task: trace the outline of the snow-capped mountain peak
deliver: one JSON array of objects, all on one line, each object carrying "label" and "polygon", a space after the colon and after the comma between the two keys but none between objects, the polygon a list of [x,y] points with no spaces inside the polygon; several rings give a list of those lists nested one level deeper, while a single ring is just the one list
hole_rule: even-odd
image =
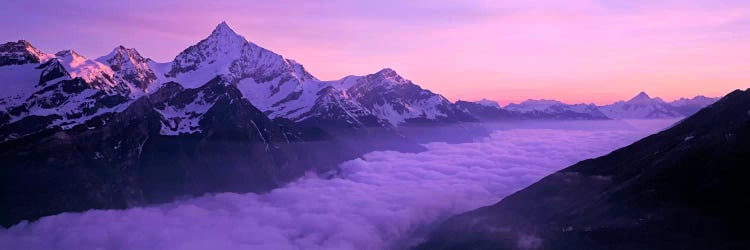
[{"label": "snow-capped mountain peak", "polygon": [[609,117],[613,119],[642,119],[646,118],[650,119],[657,118],[671,118],[685,116],[665,102],[660,98],[652,98],[644,92],[641,92],[626,102],[620,101],[613,104],[603,106],[599,108]]},{"label": "snow-capped mountain peak", "polygon": [[233,52],[237,52],[243,46],[249,42],[242,36],[238,34],[233,30],[229,26],[226,22],[222,22],[214,29],[210,35],[206,40],[209,41],[215,45],[214,49],[217,49],[221,52],[228,54]]},{"label": "snow-capped mountain peak", "polygon": [[556,100],[540,99],[529,99],[518,104],[513,103],[506,105],[505,109],[522,112],[543,111],[553,106],[562,106],[567,104],[561,102]]},{"label": "snow-capped mountain peak", "polygon": [[127,48],[121,45],[114,49],[110,54],[101,57],[95,60],[108,66],[115,72],[115,80],[119,82],[124,82],[134,87],[142,90],[146,90],[150,84],[154,83],[157,79],[156,75],[149,65],[150,59],[142,57],[136,49],[132,48]]},{"label": "snow-capped mountain peak", "polygon": [[42,63],[53,57],[53,55],[47,54],[42,52],[25,40],[19,40],[16,42],[10,42],[0,45],[0,66],[9,65],[17,65],[31,63]]},{"label": "snow-capped mountain peak", "polygon": [[379,78],[375,80],[378,82],[384,83],[399,84],[406,84],[411,83],[410,81],[405,79],[401,76],[394,70],[390,68],[384,68],[374,74],[370,75],[374,78]]},{"label": "snow-capped mountain peak", "polygon": [[393,69],[385,68],[373,74],[359,77],[346,77],[341,80],[340,86],[352,86],[345,90],[347,94],[376,116],[395,126],[408,122],[431,121],[468,121],[473,119],[467,114],[457,109],[455,105],[442,96],[425,89],[400,76]]},{"label": "snow-capped mountain peak", "polygon": [[121,57],[126,58],[129,60],[136,60],[145,62],[149,60],[147,58],[143,58],[138,51],[134,48],[128,48],[122,45],[115,47],[109,54],[101,57],[97,59],[98,62],[101,58],[103,60],[110,59],[116,57]]},{"label": "snow-capped mountain peak", "polygon": [[521,103],[521,104],[530,105],[554,105],[563,104],[565,103],[556,100],[544,99],[530,99]]},{"label": "snow-capped mountain peak", "polygon": [[497,108],[500,109],[501,107],[498,102],[484,98],[480,100],[475,102],[476,103],[484,106]]},{"label": "snow-capped mountain peak", "polygon": [[142,56],[134,49],[118,46],[105,56],[92,61],[70,49],[56,54],[55,64],[49,64],[49,78],[57,76],[56,72],[62,72],[73,80],[80,77],[91,88],[102,90],[109,94],[119,94],[133,100],[143,94],[157,93],[159,88],[173,81],[185,89],[198,89],[212,81],[220,85],[232,85],[246,99],[270,118],[283,118],[298,122],[336,124],[340,126],[395,126],[411,122],[452,122],[475,121],[472,117],[459,110],[443,96],[422,88],[401,76],[392,68],[385,68],[375,73],[363,76],[351,76],[338,81],[320,81],[306,71],[301,64],[254,44],[235,32],[226,22],[222,22],[205,38],[181,52],[172,62],[162,64],[153,62]]},{"label": "snow-capped mountain peak", "polygon": [[55,56],[59,58],[66,57],[70,57],[76,59],[82,58],[84,56],[82,56],[75,51],[71,49],[67,49],[69,50],[63,50],[56,53],[55,52]]},{"label": "snow-capped mountain peak", "polygon": [[634,104],[646,104],[656,102],[661,103],[665,102],[660,98],[652,98],[646,93],[642,91],[634,97],[627,101],[627,103]]},{"label": "snow-capped mountain peak", "polygon": [[234,84],[246,79],[251,79],[257,83],[273,81],[287,81],[292,80],[298,83],[308,80],[314,79],[300,64],[284,58],[280,55],[249,42],[242,36],[237,34],[225,23],[220,23],[207,38],[181,52],[172,63],[171,67],[166,76],[175,80],[187,88],[195,88],[207,82],[216,76],[220,76],[228,82]]},{"label": "snow-capped mountain peak", "polygon": [[234,38],[240,37],[244,40],[246,40],[245,38],[235,32],[225,21],[222,21],[222,22],[218,24],[212,32],[211,35],[213,37]]},{"label": "snow-capped mountain peak", "polygon": [[642,91],[638,93],[633,99],[651,99],[651,98],[646,92]]},{"label": "snow-capped mountain peak", "polygon": [[692,105],[701,106],[701,107],[710,105],[711,104],[718,100],[718,98],[707,97],[702,95],[698,95],[693,98],[681,98],[672,102],[669,103],[672,105],[678,107],[682,107]]},{"label": "snow-capped mountain peak", "polygon": [[56,53],[55,52],[55,57],[65,64],[71,67],[77,67],[87,63],[87,59],[73,50],[64,50]]},{"label": "snow-capped mountain peak", "polygon": [[101,63],[87,58],[72,50],[63,50],[55,54],[55,58],[60,61],[61,64],[72,78],[81,78],[94,88],[102,90],[108,93],[128,94],[130,90],[127,86],[119,85],[114,79],[115,72],[107,66]]},{"label": "snow-capped mountain peak", "polygon": [[554,116],[555,118],[574,119],[606,119],[606,117],[599,109],[596,105],[590,104],[567,104],[556,100],[542,99],[529,99],[518,104],[512,103],[506,106],[505,109],[526,114],[545,113]]}]

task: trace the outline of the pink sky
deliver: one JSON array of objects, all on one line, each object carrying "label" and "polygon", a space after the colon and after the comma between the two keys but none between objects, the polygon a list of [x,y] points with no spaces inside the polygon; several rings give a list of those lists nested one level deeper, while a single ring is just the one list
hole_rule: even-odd
[{"label": "pink sky", "polygon": [[649,1],[641,0],[621,1],[599,0],[533,1],[406,1],[246,1],[232,0],[210,1],[162,1],[158,3],[136,0],[123,2],[70,0],[54,2],[9,0],[0,11],[0,20],[4,24],[0,42],[24,39],[48,52],[71,48],[90,58],[106,54],[118,44],[137,48],[143,55],[159,61],[170,61],[177,53],[205,37],[221,20],[226,20],[233,29],[251,41],[301,63],[315,76],[324,80],[337,79],[350,74],[361,75],[375,72],[384,67],[391,67],[407,78],[452,100],[496,99],[504,103],[532,98],[556,99],[568,102],[592,102],[603,104],[631,97],[640,91],[669,100],[685,96],[705,95],[720,96],[734,89],[750,87],[750,1]]}]

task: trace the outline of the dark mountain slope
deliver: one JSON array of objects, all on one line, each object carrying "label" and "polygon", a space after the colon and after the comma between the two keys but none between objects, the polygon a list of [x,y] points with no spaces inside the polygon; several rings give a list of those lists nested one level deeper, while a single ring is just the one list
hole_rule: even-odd
[{"label": "dark mountain slope", "polygon": [[669,129],[648,137],[602,157],[583,161],[549,176],[493,205],[460,215],[450,219],[440,226],[419,249],[747,249],[750,245],[746,227],[750,221],[750,188],[747,184],[750,162],[750,90],[742,91],[737,90]]},{"label": "dark mountain slope", "polygon": [[[318,162],[321,155],[310,154],[300,157],[304,150],[278,126],[247,101],[234,86],[216,78],[203,86],[193,89],[184,89],[177,83],[168,83],[155,94],[137,99],[122,112],[102,114],[69,129],[55,126],[27,136],[0,144],[0,158],[3,164],[0,168],[0,225],[9,226],[23,219],[32,219],[67,211],[81,211],[93,208],[123,208],[135,205],[169,201],[177,197],[198,195],[210,192],[265,192],[302,175],[306,170],[316,170],[312,162]],[[338,148],[333,142],[321,141],[328,148]],[[199,114],[193,110],[205,106],[205,112]],[[190,133],[177,133],[173,130]]]}]

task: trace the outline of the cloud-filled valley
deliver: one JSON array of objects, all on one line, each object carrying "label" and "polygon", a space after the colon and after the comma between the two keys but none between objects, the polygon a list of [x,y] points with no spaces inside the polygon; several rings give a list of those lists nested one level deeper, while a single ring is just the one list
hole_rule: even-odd
[{"label": "cloud-filled valley", "polygon": [[620,121],[568,123],[572,126],[524,125],[522,129],[505,127],[476,142],[459,144],[427,143],[427,151],[419,153],[402,153],[390,151],[377,151],[343,163],[339,172],[325,178],[311,174],[266,194],[219,193],[155,206],[117,210],[92,210],[82,213],[66,213],[45,217],[32,223],[24,222],[8,229],[0,229],[0,246],[4,249],[288,249],[378,249],[401,248],[417,243],[422,232],[449,216],[491,204],[555,171],[581,160],[602,155],[670,125],[674,119],[624,124]]}]

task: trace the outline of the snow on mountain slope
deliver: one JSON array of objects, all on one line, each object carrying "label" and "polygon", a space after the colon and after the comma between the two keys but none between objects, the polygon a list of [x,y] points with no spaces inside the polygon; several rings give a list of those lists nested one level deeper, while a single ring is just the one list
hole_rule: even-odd
[{"label": "snow on mountain slope", "polygon": [[166,105],[160,108],[154,109],[161,114],[163,118],[160,134],[165,135],[172,135],[189,134],[201,132],[199,124],[200,120],[212,105],[206,98],[204,92],[199,92],[197,96],[187,104],[168,106]]},{"label": "snow on mountain slope", "polygon": [[604,114],[613,119],[651,119],[670,118],[683,117],[684,115],[677,111],[671,106],[660,98],[652,98],[644,92],[640,92],[638,95],[627,101],[620,101],[609,105],[601,106],[600,109]]},{"label": "snow on mountain slope", "polygon": [[500,108],[501,108],[500,104],[496,101],[491,100],[482,98],[481,100],[475,102],[475,103],[489,107]]},{"label": "snow on mountain slope", "polygon": [[120,95],[110,95],[100,90],[93,89],[81,78],[62,80],[40,89],[33,93],[22,103],[7,106],[4,111],[0,110],[0,117],[5,116],[5,118],[0,118],[0,142],[25,136],[43,130],[59,126],[64,130],[86,122],[95,117],[108,113],[115,113],[124,110],[132,100]]},{"label": "snow on mountain slope", "polygon": [[465,112],[482,121],[498,121],[507,120],[530,119],[534,119],[538,116],[529,116],[517,111],[512,111],[506,110],[498,106],[491,105],[483,104],[479,102],[474,102],[458,100],[455,104],[456,107]]},{"label": "snow on mountain slope", "polygon": [[20,41],[16,43],[5,43],[0,50],[0,61],[14,63],[0,66],[0,79],[3,79],[2,94],[0,98],[0,141],[21,137],[48,128],[58,126],[66,128],[82,123],[92,118],[108,112],[117,112],[127,106],[129,99],[123,95],[129,93],[128,88],[112,80],[114,73],[108,66],[85,58],[73,51],[63,51],[53,55],[41,52],[26,41]]},{"label": "snow on mountain slope", "polygon": [[114,73],[114,81],[124,83],[130,88],[130,93],[139,94],[148,89],[151,84],[158,80],[156,75],[149,65],[150,59],[142,57],[138,51],[132,48],[126,48],[123,46],[118,46],[109,54],[96,59],[99,62],[109,66]]},{"label": "snow on mountain slope", "polygon": [[28,116],[59,117],[46,126],[48,127],[60,125],[64,128],[79,124],[92,117],[108,112],[114,112],[124,109],[130,101],[126,98],[118,95],[107,95],[99,90],[88,88],[85,83],[78,80],[65,80],[34,93],[24,105],[25,114],[15,117],[11,122],[18,121]]},{"label": "snow on mountain slope", "polygon": [[[61,51],[55,54],[49,54],[42,52],[26,41],[22,40],[16,42],[11,42],[0,45],[0,67],[4,68],[5,76],[14,81],[13,84],[17,90],[19,85],[26,85],[21,88],[28,90],[33,86],[53,79],[40,79],[32,80],[34,73],[39,77],[37,72],[32,73],[30,69],[25,69],[16,70],[12,65],[35,65],[41,67],[41,65],[48,63],[53,60],[56,60],[58,65],[62,66],[65,70],[64,74],[72,78],[70,79],[79,77],[92,87],[101,90],[110,94],[126,94],[130,93],[132,88],[129,83],[125,82],[117,81],[115,72],[108,66],[99,62],[85,58],[73,50],[67,50]],[[22,83],[18,81],[21,76],[25,77]],[[7,75],[12,71],[15,76]],[[3,95],[10,95],[7,92]]]},{"label": "snow on mountain slope", "polygon": [[712,104],[718,100],[720,98],[707,97],[702,95],[698,95],[693,98],[681,98],[679,99],[669,103],[671,105],[677,107],[681,107],[693,105],[697,106],[701,106],[704,107]]},{"label": "snow on mountain slope", "polygon": [[28,42],[24,40],[5,43],[0,45],[0,80],[2,81],[0,85],[0,111],[10,106],[19,104],[35,90],[36,85],[40,83],[40,76],[42,69],[39,64],[48,60],[55,56],[44,53],[34,47]]},{"label": "snow on mountain slope", "polygon": [[355,84],[346,90],[347,94],[376,116],[387,121],[395,127],[406,122],[445,121],[454,122],[475,120],[470,116],[457,108],[443,96],[422,88],[397,74],[394,70],[387,68],[372,74],[359,77],[345,77],[338,86],[347,86],[353,82]]},{"label": "snow on mountain slope", "polygon": [[[171,136],[185,134],[191,134],[203,132],[201,128],[201,123],[207,112],[221,101],[227,101],[232,103],[242,98],[236,87],[228,83],[219,77],[216,77],[199,88],[187,89],[175,82],[168,82],[153,95],[148,100],[154,104],[154,110],[158,112],[161,116],[161,125],[160,134]],[[261,112],[254,110],[245,110],[245,112]]]},{"label": "snow on mountain slope", "polygon": [[680,113],[685,116],[689,116],[697,112],[703,108],[712,104],[718,100],[718,98],[705,97],[705,96],[700,95],[693,98],[681,98],[668,104],[673,107],[674,110]]},{"label": "snow on mountain slope", "polygon": [[307,122],[313,121],[319,123],[325,123],[329,126],[340,126],[342,125],[352,127],[389,127],[393,125],[374,114],[360,103],[349,97],[346,91],[324,83],[319,83],[321,88],[316,94],[316,98],[312,107],[306,112],[302,114],[300,121]]},{"label": "snow on mountain slope", "polygon": [[271,118],[282,117],[300,121],[302,115],[312,107],[317,97],[317,92],[321,90],[320,82],[305,70],[303,66],[290,59],[285,59],[280,55],[249,42],[243,37],[234,32],[226,23],[222,22],[207,38],[185,50],[176,57],[166,75],[169,79],[179,83],[187,88],[196,88],[217,76],[221,76],[226,81],[236,85],[247,99],[255,106],[267,113]]},{"label": "snow on mountain slope", "polygon": [[101,90],[108,93],[126,94],[130,93],[130,88],[127,84],[116,82],[114,78],[115,73],[112,69],[105,65],[96,61],[85,58],[73,50],[64,50],[55,54],[55,59],[59,60],[70,76],[72,78],[80,77],[81,78],[94,88]]},{"label": "snow on mountain slope", "polygon": [[351,76],[335,81],[320,81],[306,71],[302,65],[250,42],[233,31],[226,23],[221,22],[207,38],[181,52],[171,64],[164,81],[174,81],[187,88],[196,88],[217,76],[236,86],[245,98],[271,118],[284,118],[299,122],[314,118],[343,121],[349,124],[364,126],[383,126],[382,122],[372,120],[387,120],[389,125],[396,126],[410,120],[420,119],[427,120],[461,120],[466,118],[456,118],[456,113],[463,113],[453,107],[451,103],[441,96],[420,88],[389,69],[365,76]]},{"label": "snow on mountain slope", "polygon": [[567,105],[557,100],[538,99],[540,100],[530,99],[525,101],[518,104],[514,103],[509,104],[504,107],[505,109],[513,111],[525,112],[536,111],[543,111],[547,109],[552,106],[559,105]]},{"label": "snow on mountain slope", "polygon": [[599,109],[595,104],[568,104],[555,100],[547,100],[543,99],[537,100],[531,99],[518,104],[512,103],[504,107],[506,110],[524,113],[532,113],[532,112],[548,114],[560,118],[584,118],[605,119],[607,118]]},{"label": "snow on mountain slope", "polygon": [[278,80],[276,87],[290,81],[300,83],[309,80],[316,80],[301,65],[292,60],[286,59],[281,56],[261,47],[249,42],[243,37],[234,32],[226,23],[222,22],[207,38],[181,52],[172,63],[172,67],[167,75],[184,84],[186,88],[194,88],[207,82],[217,75],[221,76],[231,83],[237,83],[241,80],[251,78],[257,83],[265,83],[274,80]]}]

